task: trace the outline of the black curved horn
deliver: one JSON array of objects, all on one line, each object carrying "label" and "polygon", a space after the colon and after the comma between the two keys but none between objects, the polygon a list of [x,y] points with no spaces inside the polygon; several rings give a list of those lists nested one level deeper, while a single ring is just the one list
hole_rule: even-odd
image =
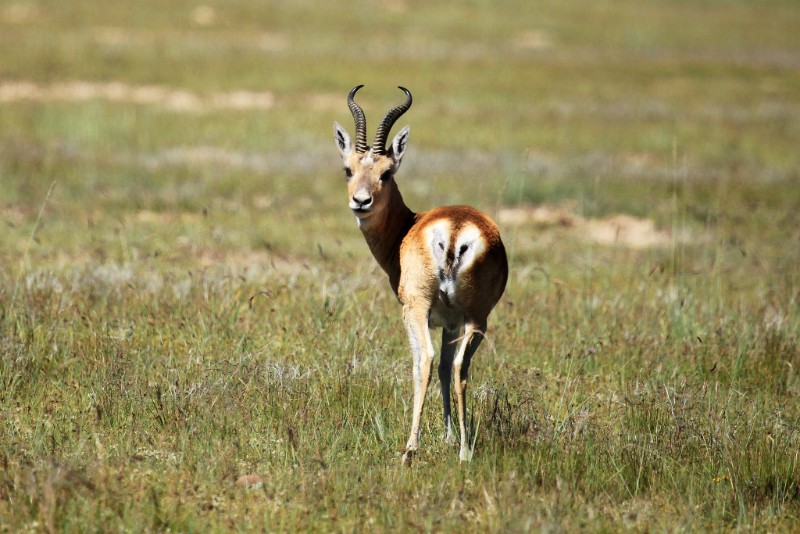
[{"label": "black curved horn", "polygon": [[392,127],[398,118],[406,112],[411,107],[412,101],[412,96],[409,90],[401,86],[397,86],[406,94],[406,99],[405,103],[390,110],[382,121],[377,130],[375,140],[373,144],[372,150],[373,154],[386,155],[386,142]]},{"label": "black curved horn", "polygon": [[354,119],[356,131],[355,148],[357,153],[363,153],[367,152],[368,148],[366,140],[366,119],[364,113],[358,104],[354,101],[354,97],[357,91],[364,86],[362,85],[364,84],[355,86],[349,93],[347,101]]}]

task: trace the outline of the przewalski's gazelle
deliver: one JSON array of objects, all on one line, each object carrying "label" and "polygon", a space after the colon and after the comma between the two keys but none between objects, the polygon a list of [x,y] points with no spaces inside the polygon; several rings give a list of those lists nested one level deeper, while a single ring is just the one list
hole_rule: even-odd
[{"label": "przewalski's gazelle", "polygon": [[507,257],[497,226],[485,213],[468,206],[438,207],[422,213],[414,213],[406,206],[394,178],[407,147],[409,127],[403,127],[387,149],[386,142],[394,122],[412,105],[412,95],[407,89],[399,87],[406,95],[406,102],[390,110],[378,127],[372,147],[367,146],[365,114],[353,99],[361,84],[350,91],[347,101],[355,122],[355,143],[338,123],[334,124],[335,140],[343,159],[348,186],[349,205],[373,255],[388,276],[392,288],[403,307],[403,317],[413,356],[414,391],[412,425],[403,460],[407,464],[419,447],[420,419],[435,356],[429,328],[443,327],[439,369],[447,440],[453,439],[450,400],[451,373],[455,372],[455,386],[460,433],[460,460],[468,460],[472,455],[467,441],[465,397],[470,362],[486,331],[488,316],[502,295],[508,278]]}]

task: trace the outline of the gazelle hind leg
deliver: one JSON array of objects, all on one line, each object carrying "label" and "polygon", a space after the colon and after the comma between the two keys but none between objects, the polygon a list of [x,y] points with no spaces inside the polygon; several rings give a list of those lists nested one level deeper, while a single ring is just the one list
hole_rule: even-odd
[{"label": "gazelle hind leg", "polygon": [[451,386],[453,359],[454,361],[460,329],[449,330],[445,325],[442,332],[441,356],[438,368],[438,374],[440,381],[443,406],[443,413],[445,429],[445,439],[449,442],[454,441],[452,425],[450,390]]},{"label": "gazelle hind leg", "polygon": [[486,320],[479,323],[469,322],[465,323],[464,335],[453,363],[453,369],[455,376],[454,387],[457,399],[457,411],[459,420],[460,436],[460,451],[459,456],[461,461],[466,461],[471,459],[472,452],[469,447],[466,422],[466,394],[469,366],[473,355],[482,341],[486,327]]},{"label": "gazelle hind leg", "polygon": [[413,360],[413,378],[414,388],[412,422],[411,431],[402,460],[403,464],[409,464],[413,455],[419,449],[420,419],[431,374],[434,352],[428,326],[428,316],[427,309],[409,306],[404,306],[403,315],[406,328],[409,338]]}]

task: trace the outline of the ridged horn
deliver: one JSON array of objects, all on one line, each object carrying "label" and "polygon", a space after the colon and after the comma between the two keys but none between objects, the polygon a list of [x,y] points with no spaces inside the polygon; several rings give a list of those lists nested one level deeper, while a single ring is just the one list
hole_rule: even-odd
[{"label": "ridged horn", "polygon": [[362,85],[364,84],[355,86],[349,93],[347,101],[354,119],[356,131],[355,138],[355,148],[357,153],[364,153],[368,151],[368,146],[366,140],[366,119],[364,113],[358,104],[354,101],[354,97],[357,91],[364,86]]},{"label": "ridged horn", "polygon": [[409,90],[401,86],[397,86],[406,94],[406,102],[394,108],[389,111],[377,129],[376,135],[372,149],[373,154],[386,155],[386,142],[392,127],[398,118],[406,112],[412,106],[412,96]]}]

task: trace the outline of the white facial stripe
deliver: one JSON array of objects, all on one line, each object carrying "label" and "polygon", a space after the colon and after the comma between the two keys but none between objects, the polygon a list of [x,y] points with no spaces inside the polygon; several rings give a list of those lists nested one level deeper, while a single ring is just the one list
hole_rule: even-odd
[{"label": "white facial stripe", "polygon": [[359,161],[363,164],[371,164],[374,162],[372,156],[372,152],[370,151],[366,153],[366,155]]}]

